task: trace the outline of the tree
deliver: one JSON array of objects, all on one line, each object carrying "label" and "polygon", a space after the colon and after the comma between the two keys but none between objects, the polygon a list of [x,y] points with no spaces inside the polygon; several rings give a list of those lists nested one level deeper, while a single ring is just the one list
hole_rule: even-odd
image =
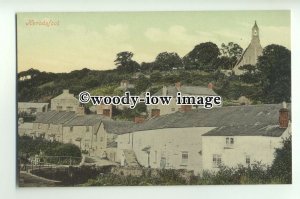
[{"label": "tree", "polygon": [[219,49],[217,45],[211,42],[207,42],[205,43],[200,43],[199,45],[195,46],[193,50],[186,55],[183,59],[184,63],[186,69],[197,69],[210,71],[215,69],[215,64],[220,53]]},{"label": "tree", "polygon": [[238,68],[245,71],[245,73],[240,76],[241,80],[246,83],[252,84],[254,83],[258,83],[259,81],[259,72],[256,66],[254,65],[246,64],[248,65],[244,65]]},{"label": "tree", "polygon": [[145,89],[147,89],[151,86],[151,82],[150,79],[149,79],[144,76],[142,76],[137,80],[135,88],[137,93],[141,93],[142,92],[147,90]]},{"label": "tree", "polygon": [[162,71],[172,70],[174,68],[182,68],[183,66],[182,60],[181,59],[177,53],[173,52],[170,53],[166,52],[161,52],[163,53],[159,53],[156,58],[154,64],[155,68]]},{"label": "tree", "polygon": [[290,101],[291,93],[291,52],[286,48],[282,46],[273,44],[265,47],[262,55],[258,59],[257,68],[260,74],[260,85],[262,88],[262,92],[266,96],[261,96],[263,102],[268,103],[279,103],[283,101]]},{"label": "tree", "polygon": [[276,149],[275,154],[275,158],[271,167],[271,174],[273,178],[279,178],[282,182],[287,183],[291,183],[292,175],[292,146],[291,141],[292,139],[290,135],[289,137],[283,140],[282,143],[282,148],[280,148]]},{"label": "tree", "polygon": [[243,51],[243,48],[237,44],[232,42],[229,42],[227,45],[223,43],[222,44],[220,50],[222,57],[221,55],[220,61],[219,63],[222,68],[227,69],[232,69],[238,60],[242,55]]},{"label": "tree", "polygon": [[140,69],[141,67],[141,71],[146,71],[150,72],[150,71],[154,70],[154,63],[152,62],[147,63],[149,62],[142,62],[141,65]]},{"label": "tree", "polygon": [[118,52],[116,60],[114,61],[117,67],[117,69],[123,72],[136,72],[140,70],[140,66],[136,61],[132,60],[133,54],[132,52],[124,51],[119,53]]}]

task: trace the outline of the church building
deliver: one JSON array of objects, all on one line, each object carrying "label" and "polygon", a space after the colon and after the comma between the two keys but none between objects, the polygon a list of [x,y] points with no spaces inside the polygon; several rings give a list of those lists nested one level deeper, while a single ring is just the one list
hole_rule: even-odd
[{"label": "church building", "polygon": [[257,25],[256,20],[255,23],[252,29],[252,39],[249,45],[245,50],[233,69],[234,74],[236,75],[240,75],[244,73],[245,71],[240,69],[241,66],[250,64],[251,65],[256,65],[258,57],[259,56],[263,55],[262,54],[263,49],[260,43],[259,34],[259,29]]}]

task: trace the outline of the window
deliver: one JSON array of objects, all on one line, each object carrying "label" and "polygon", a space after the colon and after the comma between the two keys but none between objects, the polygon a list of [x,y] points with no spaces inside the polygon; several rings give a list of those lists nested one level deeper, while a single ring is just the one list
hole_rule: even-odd
[{"label": "window", "polygon": [[188,152],[182,152],[182,156],[181,163],[183,165],[187,165],[188,163]]},{"label": "window", "polygon": [[250,164],[251,162],[250,156],[248,155],[246,155],[246,164]]},{"label": "window", "polygon": [[89,126],[86,126],[86,132],[89,132]]},{"label": "window", "polygon": [[57,111],[61,111],[62,110],[62,106],[57,106]]},{"label": "window", "polygon": [[100,137],[100,142],[103,142],[103,137]]},{"label": "window", "polygon": [[227,146],[229,143],[229,138],[227,136],[226,141]]},{"label": "window", "polygon": [[157,151],[155,151],[155,155],[154,162],[156,165],[157,161]]},{"label": "window", "polygon": [[222,162],[221,155],[217,154],[214,154],[213,157],[213,167],[218,167]]},{"label": "window", "polygon": [[234,143],[234,138],[232,137],[226,137],[226,145],[233,145]]},{"label": "window", "polygon": [[73,107],[69,106],[66,107],[67,111],[73,111]]},{"label": "window", "polygon": [[103,111],[103,115],[109,117],[110,117],[110,109],[104,109]]},{"label": "window", "polygon": [[70,132],[73,132],[73,126],[70,127]]}]

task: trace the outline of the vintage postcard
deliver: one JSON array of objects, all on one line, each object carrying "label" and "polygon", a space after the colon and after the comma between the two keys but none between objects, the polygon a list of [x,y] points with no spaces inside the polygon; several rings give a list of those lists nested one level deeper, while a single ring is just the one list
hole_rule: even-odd
[{"label": "vintage postcard", "polygon": [[16,13],[17,41],[17,170],[18,176],[17,183],[19,187],[68,186],[209,185],[244,184],[292,184],[292,165],[291,144],[292,140],[291,119],[291,54],[290,11],[284,10],[254,11],[133,12],[47,13]]}]

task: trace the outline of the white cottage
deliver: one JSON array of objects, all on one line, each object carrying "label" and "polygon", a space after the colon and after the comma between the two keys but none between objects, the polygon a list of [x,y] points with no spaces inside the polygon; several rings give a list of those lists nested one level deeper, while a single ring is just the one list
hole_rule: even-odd
[{"label": "white cottage", "polygon": [[208,87],[194,86],[187,86],[183,85],[182,86],[180,82],[176,82],[174,86],[165,86],[153,95],[156,96],[171,96],[173,97],[169,105],[168,106],[159,104],[155,105],[151,105],[147,106],[147,110],[150,117],[154,117],[169,114],[174,113],[178,111],[189,111],[198,107],[195,106],[185,105],[178,105],[176,104],[176,100],[177,92],[181,92],[182,96],[213,96],[217,96],[217,94],[213,91],[213,87],[212,83],[208,84]]},{"label": "white cottage", "polygon": [[38,113],[34,122],[33,120],[33,129],[31,135],[33,137],[41,137],[47,139],[47,140],[63,142],[63,135],[64,137],[63,130],[63,124],[69,121],[75,117],[76,113],[72,111],[50,111],[48,112]]},{"label": "white cottage", "polygon": [[78,111],[79,104],[80,104],[77,98],[75,98],[73,94],[69,93],[69,90],[65,89],[64,91],[63,89],[63,93],[52,99],[51,100],[51,110],[62,111]]},{"label": "white cottage", "polygon": [[[250,114],[254,118],[264,116],[264,120],[260,120],[253,123],[253,119],[251,117],[248,125],[243,124],[230,126],[220,126],[207,133],[202,136],[203,164],[203,170],[217,170],[221,164],[231,167],[234,167],[238,165],[250,166],[254,163],[259,162],[271,166],[275,156],[275,149],[281,147],[283,139],[288,138],[291,134],[291,127],[289,119],[289,110],[285,107],[278,111],[279,107],[275,107],[271,111],[272,106],[268,106],[267,109],[262,110],[253,114],[245,112],[244,114]],[[279,116],[279,121],[275,122],[276,118],[273,116]],[[264,122],[270,122],[268,124]]]},{"label": "white cottage", "polygon": [[102,117],[98,115],[78,115],[63,124],[63,140],[61,140],[65,143],[72,143],[78,146],[82,150],[84,150],[91,154],[92,153],[97,153],[95,152],[99,149],[100,141],[101,141],[99,137],[100,126],[102,121]]}]

